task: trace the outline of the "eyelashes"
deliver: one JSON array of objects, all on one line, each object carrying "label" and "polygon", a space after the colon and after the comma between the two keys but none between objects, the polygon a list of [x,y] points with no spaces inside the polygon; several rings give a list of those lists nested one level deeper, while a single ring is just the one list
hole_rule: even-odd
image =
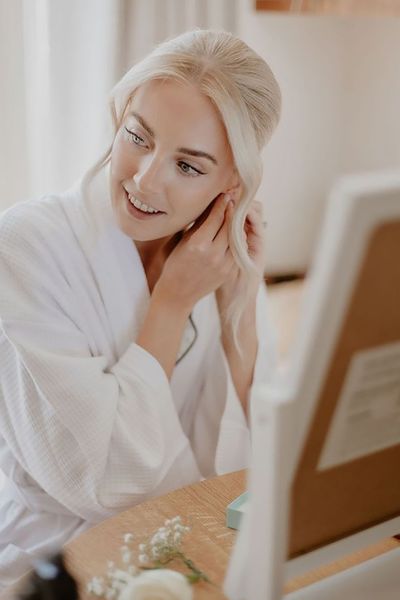
[{"label": "eyelashes", "polygon": [[[194,167],[188,163],[181,160],[177,162],[180,173],[186,176],[194,177],[205,174]],[[141,148],[145,148],[147,147],[144,139],[134,132],[124,127],[124,134],[128,139],[131,143]]]},{"label": "eyelashes", "polygon": [[138,140],[144,144],[144,140],[139,136],[135,133],[129,130],[125,127],[125,129],[128,139],[135,144],[139,146],[143,145],[139,143],[136,141]]}]

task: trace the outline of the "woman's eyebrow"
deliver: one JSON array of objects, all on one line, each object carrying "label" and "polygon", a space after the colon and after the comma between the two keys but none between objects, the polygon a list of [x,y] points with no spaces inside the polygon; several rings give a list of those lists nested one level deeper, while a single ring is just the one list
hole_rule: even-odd
[{"label": "woman's eyebrow", "polygon": [[[218,165],[216,158],[210,154],[206,152],[199,150],[182,147],[177,149],[177,152],[187,154],[192,156],[205,158],[209,160],[216,165]],[[148,133],[153,139],[155,136],[154,132],[151,128],[146,122],[140,114],[134,111],[131,111],[127,114],[134,116],[137,120]]]},{"label": "woman's eyebrow", "polygon": [[216,165],[218,164],[217,161],[214,156],[211,155],[203,151],[181,147],[177,149],[177,152],[197,157],[201,157],[206,158],[212,162]]},{"label": "woman's eyebrow", "polygon": [[131,111],[127,114],[134,116],[137,120],[142,126],[149,134],[150,136],[154,138],[155,136],[154,132],[146,122],[141,115],[134,111]]}]

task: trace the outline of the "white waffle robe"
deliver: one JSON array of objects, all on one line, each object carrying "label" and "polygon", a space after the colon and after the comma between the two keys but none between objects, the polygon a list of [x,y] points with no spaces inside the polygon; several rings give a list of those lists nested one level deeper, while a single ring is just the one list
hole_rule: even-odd
[{"label": "white waffle robe", "polygon": [[[199,335],[194,344],[176,365],[170,382],[158,361],[135,342],[147,310],[150,296],[145,272],[135,244],[117,226],[111,209],[106,172],[103,168],[86,190],[82,179],[66,192],[25,201],[4,212],[0,220],[0,467],[6,476],[6,485],[0,492],[0,589],[8,585],[30,568],[32,558],[61,545],[96,523],[146,499],[213,475],[245,468],[249,453],[249,432],[219,338],[219,321],[214,293],[198,301],[191,314]],[[265,287],[260,287],[257,310],[259,348],[253,384],[267,380],[275,366],[275,335],[271,327]],[[192,330],[189,320],[181,345],[181,355],[190,341]]]}]

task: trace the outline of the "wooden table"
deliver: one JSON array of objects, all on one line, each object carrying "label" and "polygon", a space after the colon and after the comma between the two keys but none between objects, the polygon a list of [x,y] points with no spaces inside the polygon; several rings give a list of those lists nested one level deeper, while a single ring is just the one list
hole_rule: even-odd
[{"label": "wooden table", "polygon": [[[245,489],[245,471],[240,471],[191,485],[133,507],[95,526],[67,544],[65,550],[67,566],[79,583],[80,599],[87,600],[95,598],[86,592],[86,584],[94,576],[104,576],[107,570],[107,562],[110,560],[123,566],[120,553],[124,534],[131,532],[136,537],[132,547],[136,550],[139,543],[145,542],[158,527],[162,526],[165,519],[180,515],[184,523],[190,525],[191,531],[187,534],[183,548],[186,554],[212,580],[213,585],[203,582],[194,585],[194,600],[221,600],[225,598],[221,589],[231,550],[237,533],[225,526],[225,507]],[[388,551],[399,546],[400,542],[393,537],[353,555],[307,574],[288,583],[285,592],[293,591],[336,572]],[[25,577],[0,596],[0,600],[11,600],[15,591],[26,579]],[[184,572],[186,568],[172,562],[171,567]]]},{"label": "wooden table", "polygon": [[[186,536],[183,548],[186,554],[216,585],[205,583],[195,584],[196,599],[219,599],[224,597],[219,589],[236,535],[235,531],[225,526],[225,507],[245,489],[245,472],[236,472],[179,489],[164,496],[147,501],[108,520],[81,535],[66,546],[67,563],[72,573],[81,581],[87,581],[92,575],[104,573],[107,560],[119,561],[120,555],[119,549],[123,542],[123,535],[128,532],[133,532],[136,542],[134,547],[148,539],[168,519],[181,515],[183,523],[191,526],[191,530]],[[183,572],[188,570],[175,562],[172,567]],[[82,600],[89,598],[82,586]]]}]

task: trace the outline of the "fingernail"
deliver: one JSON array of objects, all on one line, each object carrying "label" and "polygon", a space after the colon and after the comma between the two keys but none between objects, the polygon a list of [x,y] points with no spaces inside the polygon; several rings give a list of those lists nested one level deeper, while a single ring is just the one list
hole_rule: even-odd
[{"label": "fingernail", "polygon": [[230,194],[227,194],[227,192],[224,196],[225,203],[228,204],[231,199],[231,198]]}]

